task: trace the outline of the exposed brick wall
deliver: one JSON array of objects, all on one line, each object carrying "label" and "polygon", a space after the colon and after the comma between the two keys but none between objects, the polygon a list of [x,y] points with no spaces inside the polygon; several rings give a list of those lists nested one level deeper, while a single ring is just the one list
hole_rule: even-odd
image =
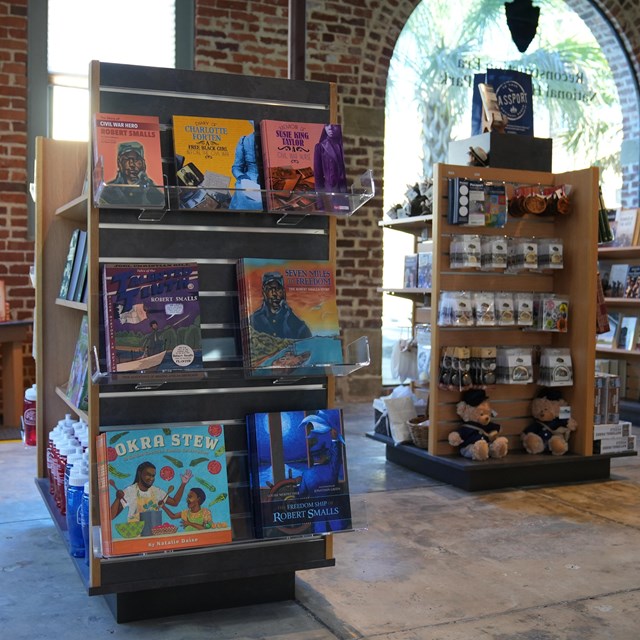
[{"label": "exposed brick wall", "polygon": [[[338,257],[341,324],[348,340],[367,334],[373,349],[374,365],[357,375],[341,381],[341,392],[350,397],[371,397],[379,392],[379,368],[381,297],[377,290],[382,281],[382,235],[377,223],[381,215],[383,178],[384,100],[389,61],[399,34],[419,0],[307,0],[307,22],[306,79],[337,82],[339,117],[344,126],[349,178],[353,179],[367,168],[373,169],[379,195],[352,217],[338,223]],[[0,231],[0,273],[9,285],[10,302],[20,318],[32,317],[33,293],[28,282],[28,270],[33,261],[33,244],[26,239],[26,24],[27,0],[0,1]],[[197,69],[275,77],[287,77],[288,0],[196,0],[195,60]],[[615,27],[636,71],[640,76],[640,6],[636,0],[592,0]],[[613,56],[616,43],[606,31],[598,28],[598,16],[589,0],[567,0],[567,4],[585,19],[611,58],[614,72],[620,74],[619,90],[624,101],[635,101],[635,83],[621,77],[625,72],[620,56]],[[625,121],[625,140],[638,143],[638,118],[629,116]],[[638,166],[632,163],[625,171],[631,181],[637,181]],[[32,364],[26,375],[34,376]]]},{"label": "exposed brick wall", "polygon": [[[27,86],[27,0],[16,0],[9,2],[0,2],[0,278],[5,281],[7,296],[16,319],[29,319],[33,317],[34,291],[29,282],[29,267],[34,263],[34,243],[27,239]],[[35,366],[31,356],[31,340],[24,345],[26,386],[35,381]]]},{"label": "exposed brick wall", "polygon": [[[306,79],[337,82],[339,117],[344,126],[348,175],[353,178],[368,168],[373,169],[379,195],[351,218],[338,221],[338,289],[342,327],[348,341],[364,334],[369,337],[375,360],[373,366],[340,382],[339,389],[347,396],[375,396],[379,384],[380,324],[382,301],[377,291],[382,281],[382,235],[377,223],[381,215],[383,166],[385,92],[389,62],[398,36],[419,0],[392,3],[381,0],[307,0]],[[285,0],[239,3],[210,0],[198,0],[197,68],[286,77],[287,67],[287,4]],[[624,57],[619,51],[616,38],[602,24],[602,18],[589,0],[567,0],[567,4],[582,16],[609,57],[623,103],[636,105],[635,82],[628,78]],[[599,7],[616,28],[625,30],[623,40],[638,72],[638,48],[640,44],[640,8],[632,0],[596,0]],[[637,165],[633,163],[624,166],[627,188],[624,201],[630,207],[637,199]],[[638,115],[632,111],[625,118],[625,142],[638,143]],[[255,60],[256,49],[266,57]]]}]

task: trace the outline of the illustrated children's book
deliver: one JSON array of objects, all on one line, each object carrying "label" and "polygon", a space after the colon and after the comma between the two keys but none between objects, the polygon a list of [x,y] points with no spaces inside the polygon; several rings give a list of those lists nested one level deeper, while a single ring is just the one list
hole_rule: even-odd
[{"label": "illustrated children's book", "polygon": [[245,368],[253,372],[285,369],[290,371],[307,366],[342,363],[343,359],[336,300],[335,268],[329,261],[294,260],[280,260],[253,258],[244,258],[238,262],[238,280],[240,319]]},{"label": "illustrated children's book", "polygon": [[250,210],[263,210],[256,145],[254,122],[250,120],[173,115],[173,135],[176,169],[176,178],[179,188],[180,208]]},{"label": "illustrated children's book", "polygon": [[260,124],[262,152],[268,208],[272,211],[291,210],[340,210],[349,208],[347,196],[336,195],[347,191],[342,132],[340,125],[267,120],[262,120]]},{"label": "illustrated children's book", "polygon": [[88,337],[88,319],[87,315],[83,315],[74,353],[67,388],[67,396],[74,406],[81,410],[86,411],[88,407],[88,378],[89,360]]},{"label": "illustrated children's book", "polygon": [[109,557],[129,554],[162,552],[231,542],[232,538],[228,490],[224,432],[222,424],[186,426],[169,426],[105,432],[97,437],[97,454],[98,488],[103,555]]},{"label": "illustrated children's book", "polygon": [[108,263],[103,269],[103,290],[106,358],[108,371],[114,372],[195,370],[202,369],[198,268],[196,264],[113,265]]},{"label": "illustrated children's book", "polygon": [[341,409],[328,409],[315,411],[291,411],[253,414],[247,417],[249,452],[250,480],[256,537],[270,538],[345,530],[352,527],[345,438]]},{"label": "illustrated children's book", "polygon": [[97,113],[94,117],[94,138],[93,142],[94,156],[94,201],[96,206],[108,208],[164,208],[165,198],[160,137],[159,118],[154,116]]}]

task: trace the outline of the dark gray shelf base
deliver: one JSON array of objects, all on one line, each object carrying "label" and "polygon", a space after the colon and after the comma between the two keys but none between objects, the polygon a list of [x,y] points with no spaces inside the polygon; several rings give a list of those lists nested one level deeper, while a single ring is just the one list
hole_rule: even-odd
[{"label": "dark gray shelf base", "polygon": [[414,446],[386,444],[386,459],[414,471],[452,485],[467,491],[475,491],[534,485],[555,484],[608,479],[610,475],[610,465],[611,455],[582,456],[568,453],[563,456],[539,455],[532,455],[522,452],[511,452],[503,459],[491,459],[483,462],[467,460],[461,456],[435,456]]},{"label": "dark gray shelf base", "polygon": [[195,585],[178,585],[160,589],[109,594],[103,596],[117,623],[126,623],[149,619],[241,606],[295,599],[295,571],[280,574],[203,583]]},{"label": "dark gray shelf base", "polygon": [[[326,556],[325,538],[316,535],[277,540],[250,542],[157,554],[130,556],[101,560],[101,586],[90,587],[88,566],[83,558],[72,558],[89,596],[103,596],[118,623],[149,619],[232,607],[295,599],[295,571],[335,566],[335,558]],[[36,485],[61,537],[68,545],[68,536],[65,518],[61,516],[49,491],[48,479],[35,478]]]}]

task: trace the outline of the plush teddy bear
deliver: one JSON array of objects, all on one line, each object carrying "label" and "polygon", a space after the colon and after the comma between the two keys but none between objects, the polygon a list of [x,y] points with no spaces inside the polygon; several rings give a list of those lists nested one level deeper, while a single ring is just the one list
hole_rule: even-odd
[{"label": "plush teddy bear", "polygon": [[569,434],[577,428],[577,421],[572,417],[560,418],[561,408],[567,406],[567,402],[563,398],[560,391],[555,388],[543,388],[531,402],[531,414],[534,420],[524,431],[521,436],[522,442],[526,451],[531,454],[537,454],[547,451],[554,455],[563,455],[568,449]]},{"label": "plush teddy bear", "polygon": [[485,460],[489,457],[501,458],[507,455],[508,449],[508,441],[506,437],[498,435],[500,431],[500,425],[492,421],[493,414],[488,397],[483,389],[470,389],[463,394],[462,399],[456,406],[457,414],[462,418],[463,423],[457,430],[450,433],[448,437],[449,444],[458,447],[462,456],[475,460]]}]

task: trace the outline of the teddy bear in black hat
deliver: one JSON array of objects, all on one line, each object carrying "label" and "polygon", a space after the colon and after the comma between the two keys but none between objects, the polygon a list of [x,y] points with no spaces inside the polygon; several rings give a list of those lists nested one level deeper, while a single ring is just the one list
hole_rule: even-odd
[{"label": "teddy bear in black hat", "polygon": [[570,416],[570,409],[566,409],[567,416],[561,415],[562,408],[568,406],[559,389],[555,388],[542,388],[531,403],[531,414],[534,420],[524,431],[521,435],[522,442],[526,451],[531,454],[538,454],[544,452],[549,452],[554,455],[562,455],[567,452],[570,433],[576,429],[577,421]]},{"label": "teddy bear in black hat", "polygon": [[493,414],[488,397],[483,389],[470,389],[463,394],[462,399],[456,406],[456,412],[462,418],[463,423],[457,430],[450,433],[448,439],[450,445],[458,447],[462,456],[475,460],[486,460],[490,457],[501,458],[508,454],[508,441],[506,437],[498,435],[501,429],[500,425],[492,421]]}]

